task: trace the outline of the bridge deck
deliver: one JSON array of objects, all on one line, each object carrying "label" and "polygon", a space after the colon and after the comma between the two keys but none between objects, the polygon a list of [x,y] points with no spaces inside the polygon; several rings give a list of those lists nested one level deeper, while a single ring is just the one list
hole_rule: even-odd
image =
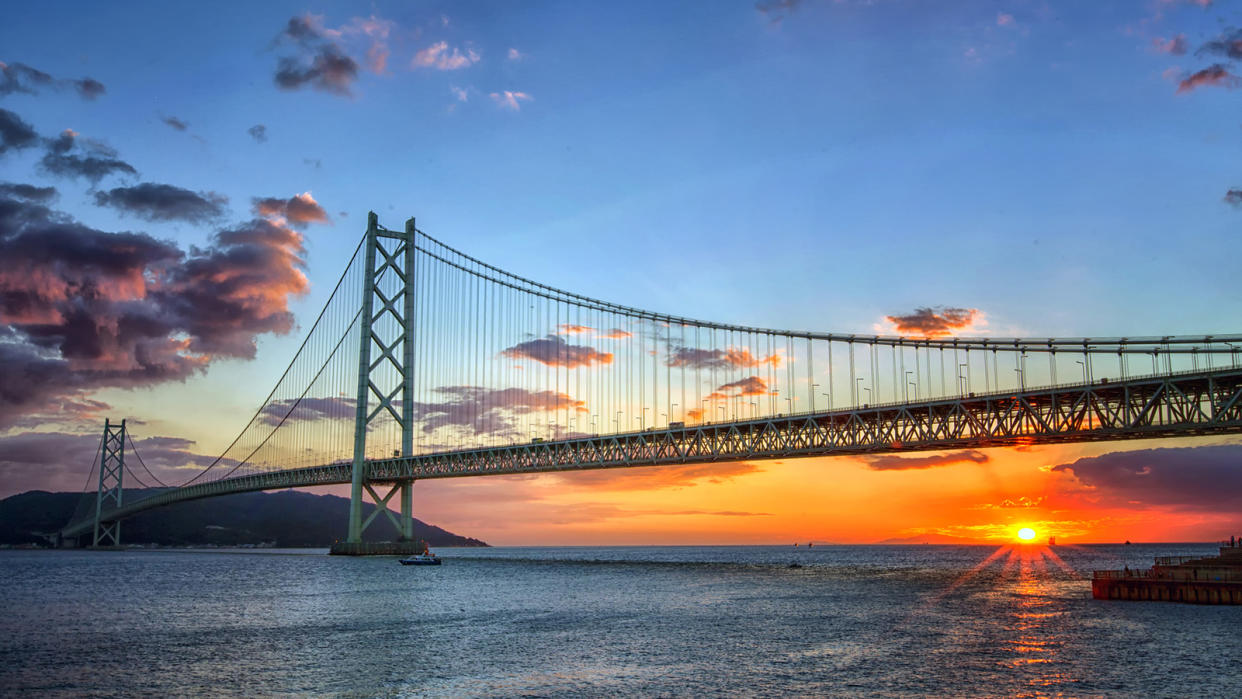
[{"label": "bridge deck", "polygon": [[[1054,443],[1215,435],[1242,432],[1242,369],[1231,369],[1055,387],[775,417],[537,443],[502,446],[369,461],[371,482],[715,462],[1013,446]],[[253,491],[348,483],[352,477],[351,463],[345,462],[231,478],[172,489],[103,513],[104,521],[115,521],[148,509],[183,501]],[[94,526],[91,520],[71,524],[61,534],[75,537]]]}]

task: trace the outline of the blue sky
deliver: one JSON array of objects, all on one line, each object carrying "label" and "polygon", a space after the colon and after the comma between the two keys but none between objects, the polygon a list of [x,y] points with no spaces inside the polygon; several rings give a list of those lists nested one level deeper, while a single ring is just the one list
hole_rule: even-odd
[{"label": "blue sky", "polygon": [[[1158,53],[1152,39],[1185,33],[1193,47],[1232,21],[1229,3],[953,3],[805,2],[777,22],[751,4],[444,4],[172,6],[153,4],[25,7],[0,35],[10,57],[58,76],[92,75],[107,85],[108,94],[94,102],[15,95],[5,102],[46,134],[69,128],[112,145],[148,179],[227,195],[240,219],[251,197],[311,191],[335,223],[308,236],[312,307],[354,242],[367,208],[391,226],[414,214],[427,231],[510,269],[591,295],[711,318],[771,325],[867,331],[882,315],[931,304],[978,306],[1001,328],[1033,334],[1120,334],[1227,330],[1239,307],[1226,291],[1239,214],[1221,202],[1227,188],[1241,184],[1236,93],[1211,86],[1181,95],[1164,71],[1190,72],[1211,60]],[[291,52],[275,39],[289,18],[308,13],[330,29],[370,15],[393,22],[385,75],[362,70],[348,97],[314,90],[279,91],[271,81],[278,57]],[[413,53],[439,41],[477,52],[478,62],[458,70],[409,69]],[[110,230],[135,224],[66,195],[64,210]],[[530,94],[519,111],[503,110],[487,95],[507,90]],[[205,231],[181,225],[144,228],[190,244]],[[245,130],[261,122],[269,141],[256,144]],[[164,126],[161,114],[188,122],[184,134]],[[58,42],[30,28],[55,27]],[[1191,264],[1194,275],[1168,274]]]},{"label": "blue sky", "polygon": [[[101,231],[138,231],[188,249],[208,245],[215,230],[253,218],[252,199],[311,193],[331,221],[304,228],[308,293],[287,300],[300,328],[313,320],[358,240],[369,208],[395,229],[410,215],[433,237],[515,273],[593,297],[698,318],[768,327],[871,333],[883,328],[885,316],[927,307],[977,308],[988,320],[974,331],[998,335],[1132,335],[1237,331],[1242,308],[1236,284],[1242,210],[1225,202],[1226,192],[1242,187],[1242,124],[1235,78],[1179,91],[1179,82],[1214,63],[1238,74],[1237,61],[1199,49],[1242,23],[1239,2],[1193,0],[1122,2],[950,2],[807,0],[801,2],[623,3],[30,3],[9,7],[0,34],[0,62],[27,65],[63,81],[91,76],[107,93],[88,101],[67,88],[0,94],[0,104],[49,139],[65,129],[106,144],[141,174],[90,181],[56,178],[37,166],[44,150],[35,146],[0,156],[0,180],[58,187],[55,209]],[[256,360],[222,358],[190,380],[92,393],[127,414],[155,414],[151,431],[192,436],[206,452],[224,446],[232,428],[171,416],[159,407],[189,397],[208,414],[252,411],[300,341],[297,329],[287,335],[258,332]],[[227,197],[223,215],[212,221],[148,221],[95,203],[94,192],[143,181]],[[282,90],[275,79],[282,57],[302,66],[325,44],[358,63],[356,76],[326,90],[309,83]],[[292,19],[318,36],[304,45],[285,32]],[[262,142],[247,131],[263,125]]]}]

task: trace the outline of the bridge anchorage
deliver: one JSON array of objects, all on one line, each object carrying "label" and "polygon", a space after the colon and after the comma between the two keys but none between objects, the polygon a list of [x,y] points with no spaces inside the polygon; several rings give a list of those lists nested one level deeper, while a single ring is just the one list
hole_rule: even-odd
[{"label": "bridge anchorage", "polygon": [[[132,434],[106,422],[98,485],[61,533],[66,538],[94,532],[98,545],[120,544],[119,521],[139,512],[177,502],[251,491],[350,484],[349,519],[332,551],[340,554],[403,553],[422,548],[413,536],[413,483],[424,479],[824,456],[893,453],[1091,441],[1224,435],[1242,433],[1242,334],[1092,338],[913,337],[778,330],[703,321],[605,302],[531,281],[470,257],[417,229],[412,218],[401,231],[384,229],[371,212],[366,231],[330,297],[294,357],[249,422],[220,457],[173,488],[146,469]],[[391,522],[394,541],[380,542],[376,519]],[[125,467],[125,442],[141,470]],[[141,488],[122,492],[123,479]]]}]

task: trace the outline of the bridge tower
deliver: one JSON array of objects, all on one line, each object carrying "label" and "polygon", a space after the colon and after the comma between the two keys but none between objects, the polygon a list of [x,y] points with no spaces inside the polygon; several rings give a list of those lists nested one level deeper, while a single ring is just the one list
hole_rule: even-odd
[{"label": "bridge tower", "polygon": [[126,421],[122,420],[120,425],[115,425],[106,419],[102,445],[100,453],[99,476],[94,524],[93,546],[120,546],[120,521],[101,521],[101,514],[106,507],[118,508],[122,505],[124,468],[124,447],[126,436]]},{"label": "bridge tower", "polygon": [[[402,542],[412,542],[412,479],[396,481],[383,498],[375,491],[369,477],[366,444],[369,425],[386,414],[401,425],[401,457],[413,456],[414,345],[413,328],[415,308],[415,219],[410,217],[403,231],[393,231],[380,227],[376,213],[369,212],[364,251],[363,307],[361,313],[360,350],[350,511],[347,541],[333,547],[333,553],[356,555],[374,552],[362,542],[362,533],[382,511],[393,524]],[[364,493],[369,494],[377,507],[367,519],[363,519]],[[388,504],[398,492],[400,497],[400,522],[388,508]],[[414,549],[413,544],[382,553],[406,553],[405,548]]]}]

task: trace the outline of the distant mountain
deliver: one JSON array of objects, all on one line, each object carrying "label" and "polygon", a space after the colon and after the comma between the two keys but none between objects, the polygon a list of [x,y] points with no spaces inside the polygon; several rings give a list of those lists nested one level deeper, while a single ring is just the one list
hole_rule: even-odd
[{"label": "distant mountain", "polygon": [[[171,546],[260,544],[266,542],[279,547],[329,547],[334,540],[345,538],[348,522],[349,500],[343,497],[289,490],[270,493],[246,493],[185,502],[144,512],[122,521],[121,543],[159,544]],[[0,500],[0,544],[42,543],[46,539],[41,534],[53,533],[65,526],[83,498],[82,494],[31,491]],[[427,541],[430,546],[488,546],[480,540],[458,535],[414,519],[414,537]],[[366,541],[395,540],[398,535],[382,513],[363,535]],[[129,503],[141,497],[144,492],[125,490],[124,500]],[[368,504],[364,510],[364,518],[375,508]]]},{"label": "distant mountain", "polygon": [[933,533],[901,538],[892,538],[877,542],[878,545],[900,545],[923,544],[942,544],[975,545],[985,544],[990,542]]}]

